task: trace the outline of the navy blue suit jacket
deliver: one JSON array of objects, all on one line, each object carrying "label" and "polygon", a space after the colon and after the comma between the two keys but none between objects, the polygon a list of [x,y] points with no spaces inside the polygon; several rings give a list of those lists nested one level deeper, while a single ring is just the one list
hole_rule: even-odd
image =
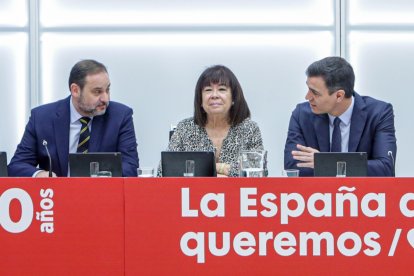
[{"label": "navy blue suit jacket", "polygon": [[[368,176],[392,176],[394,169],[393,159],[388,155],[388,151],[392,151],[394,159],[396,158],[396,143],[393,108],[391,104],[380,101],[373,98],[359,95],[354,92],[354,97],[355,101],[351,120],[348,152],[367,152],[368,158]],[[321,152],[330,152],[329,119],[328,114],[313,114],[308,101],[297,105],[291,116],[285,148],[284,155],[284,162],[285,168],[297,168],[297,161],[292,158],[291,150],[297,150],[296,145],[299,144],[317,149]],[[313,169],[307,168],[300,168],[300,176],[313,176]]]},{"label": "navy blue suit jacket", "polygon": [[[42,144],[43,139],[48,142],[48,147],[52,160],[52,170],[59,176],[67,176],[68,172],[69,138],[70,112],[70,97],[53,103],[40,106],[33,109],[22,139],[8,167],[9,176],[22,176],[31,177],[38,169],[49,171],[49,166],[47,154],[45,148]],[[89,152],[122,152],[122,164],[123,176],[137,176],[138,158],[137,145],[132,117],[133,112],[131,108],[119,103],[111,101],[104,115],[94,117],[92,123],[91,132],[91,136],[89,144]]]}]

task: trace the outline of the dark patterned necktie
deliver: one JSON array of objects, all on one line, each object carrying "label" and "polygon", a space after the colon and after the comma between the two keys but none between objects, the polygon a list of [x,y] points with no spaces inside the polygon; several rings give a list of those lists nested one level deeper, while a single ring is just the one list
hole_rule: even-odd
[{"label": "dark patterned necktie", "polygon": [[78,153],[87,153],[88,151],[90,135],[90,132],[88,126],[90,119],[89,117],[83,117],[78,120],[82,123],[80,124],[82,124],[80,133],[78,145],[77,150]]},{"label": "dark patterned necktie", "polygon": [[332,135],[331,148],[330,152],[341,152],[341,135],[340,124],[341,120],[337,116],[334,120],[334,126]]}]

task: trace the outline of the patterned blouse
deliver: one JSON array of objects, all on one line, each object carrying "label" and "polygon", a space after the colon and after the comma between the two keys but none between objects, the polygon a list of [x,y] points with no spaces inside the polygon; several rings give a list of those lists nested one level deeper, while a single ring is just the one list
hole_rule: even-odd
[{"label": "patterned blouse", "polygon": [[[239,174],[238,157],[241,150],[263,150],[263,144],[260,130],[257,124],[248,117],[244,121],[237,125],[230,127],[227,137],[223,141],[221,151],[218,162],[230,164],[230,171],[229,176],[238,176]],[[188,118],[181,121],[177,126],[168,146],[168,151],[214,151],[214,147],[204,127],[200,127],[195,123],[193,118]],[[158,175],[161,175],[161,168],[159,168]]]}]

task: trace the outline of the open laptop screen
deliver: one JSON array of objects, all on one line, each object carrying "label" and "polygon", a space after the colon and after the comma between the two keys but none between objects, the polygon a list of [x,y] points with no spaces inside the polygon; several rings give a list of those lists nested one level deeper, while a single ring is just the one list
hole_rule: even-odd
[{"label": "open laptop screen", "polygon": [[69,153],[69,159],[70,177],[86,177],[90,176],[90,162],[99,162],[99,171],[110,171],[113,177],[122,177],[122,161],[120,152],[98,152],[94,153]]},{"label": "open laptop screen", "polygon": [[7,153],[5,152],[0,152],[0,177],[6,177],[8,176],[7,167]]},{"label": "open laptop screen", "polygon": [[161,151],[161,157],[162,175],[165,177],[182,177],[185,172],[186,160],[194,160],[194,177],[207,177],[216,176],[216,170],[215,157],[213,152],[203,151]]},{"label": "open laptop screen", "polygon": [[333,177],[337,175],[337,162],[346,162],[346,176],[357,176],[362,177],[367,176],[367,153],[363,152],[324,152],[320,153],[314,153],[314,176],[331,176]]}]

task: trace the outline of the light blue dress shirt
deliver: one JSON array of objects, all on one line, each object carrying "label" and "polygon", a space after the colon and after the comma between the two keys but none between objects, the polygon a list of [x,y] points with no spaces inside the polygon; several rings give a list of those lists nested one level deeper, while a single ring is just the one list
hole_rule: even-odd
[{"label": "light blue dress shirt", "polygon": [[[354,97],[352,96],[351,100],[352,100],[351,104],[345,112],[339,116],[339,117],[341,121],[340,125],[341,135],[341,151],[344,152],[348,152],[349,141],[350,129],[352,115],[354,104]],[[328,113],[329,119],[329,124],[330,140],[330,144],[332,144],[332,137],[334,125],[333,122],[336,117],[329,114]]]}]

